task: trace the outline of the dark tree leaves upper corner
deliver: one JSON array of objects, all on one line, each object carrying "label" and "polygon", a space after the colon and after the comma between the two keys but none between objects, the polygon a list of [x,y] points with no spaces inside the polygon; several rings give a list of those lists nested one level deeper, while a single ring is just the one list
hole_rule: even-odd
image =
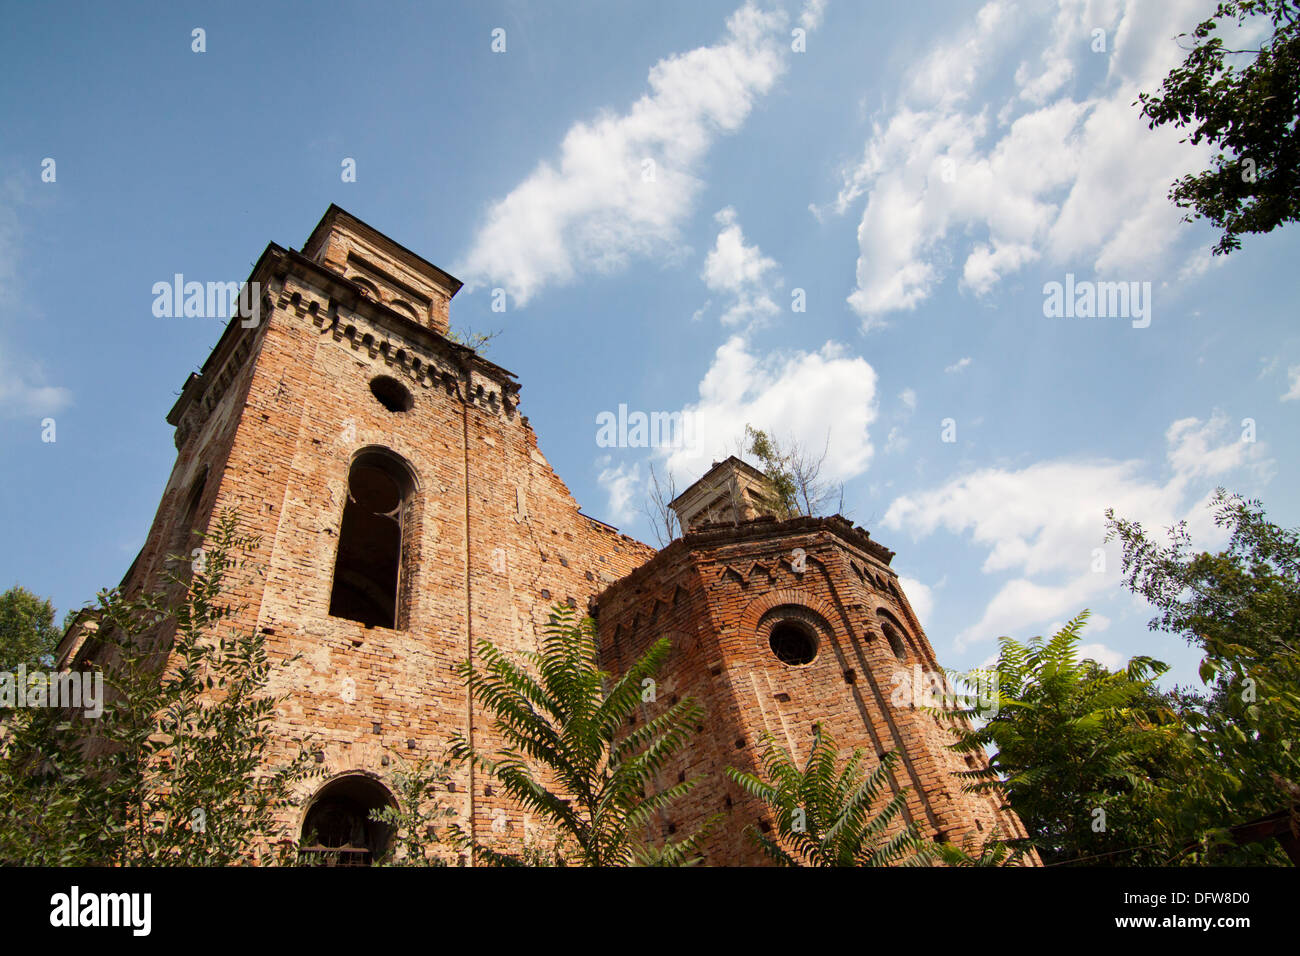
[{"label": "dark tree leaves upper corner", "polygon": [[[1300,106],[1300,0],[1226,0],[1190,34],[1181,35],[1193,44],[1183,63],[1167,75],[1158,93],[1141,93],[1142,114],[1153,128],[1166,124],[1191,129],[1185,141],[1211,144],[1219,150],[1210,168],[1181,178],[1172,185],[1169,197],[1178,207],[1189,210],[1184,221],[1206,218],[1223,232],[1213,251],[1217,256],[1240,248],[1242,234],[1262,234],[1300,218],[1300,130],[1296,129]],[[1239,27],[1265,32],[1257,49],[1239,49],[1222,35]]]}]

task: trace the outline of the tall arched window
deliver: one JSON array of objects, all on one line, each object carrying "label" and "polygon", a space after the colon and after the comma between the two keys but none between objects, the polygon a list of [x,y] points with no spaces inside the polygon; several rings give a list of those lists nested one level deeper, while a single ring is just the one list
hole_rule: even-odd
[{"label": "tall arched window", "polygon": [[349,471],[347,497],[341,523],[329,611],[330,615],[355,621],[371,626],[398,628],[401,618],[400,595],[402,590],[404,543],[415,486],[412,471],[401,458],[383,448],[365,449],[355,457]]},{"label": "tall arched window", "polygon": [[881,629],[895,657],[901,662],[906,661],[908,657],[908,648],[904,637],[905,631],[900,623],[891,615],[883,609],[878,609],[877,614]]},{"label": "tall arched window", "polygon": [[179,521],[173,528],[171,547],[167,557],[174,555],[179,559],[179,566],[183,568],[189,567],[193,550],[200,547],[203,543],[199,533],[199,514],[208,476],[208,467],[204,466],[190,486]]}]

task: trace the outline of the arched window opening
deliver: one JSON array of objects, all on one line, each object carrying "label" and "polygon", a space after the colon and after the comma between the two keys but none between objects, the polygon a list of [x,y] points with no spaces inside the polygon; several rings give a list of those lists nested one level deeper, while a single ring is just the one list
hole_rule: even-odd
[{"label": "arched window opening", "polygon": [[347,496],[340,529],[329,614],[371,626],[397,628],[399,621],[399,597],[402,579],[404,525],[409,521],[409,505],[415,484],[406,465],[390,453],[372,449],[357,456],[349,472]]},{"label": "arched window opening", "polygon": [[390,307],[413,320],[418,320],[418,314],[413,306],[401,299],[393,299],[389,304]]},{"label": "arched window opening", "polygon": [[391,826],[370,819],[371,811],[396,806],[395,800],[385,786],[373,778],[360,774],[348,774],[326,784],[317,794],[304,817],[300,846],[301,861],[308,865],[341,866],[368,866],[382,859],[392,838]]},{"label": "arched window opening", "polygon": [[191,485],[179,522],[174,531],[172,546],[173,552],[187,564],[193,550],[201,546],[201,540],[196,533],[200,507],[206,486],[209,469],[205,466]]},{"label": "arched window opening", "polygon": [[908,656],[907,647],[900,624],[885,612],[883,610],[876,612],[880,622],[881,629],[895,657],[901,662],[906,661]]},{"label": "arched window opening", "polygon": [[347,277],[353,282],[359,286],[363,295],[376,301],[382,300],[378,288],[369,280],[357,275]]}]

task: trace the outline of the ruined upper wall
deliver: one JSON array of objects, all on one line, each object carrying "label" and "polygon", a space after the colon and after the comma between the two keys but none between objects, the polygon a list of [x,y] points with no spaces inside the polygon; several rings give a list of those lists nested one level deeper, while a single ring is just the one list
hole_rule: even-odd
[{"label": "ruined upper wall", "polygon": [[353,281],[377,301],[441,334],[449,331],[449,301],[463,285],[460,281],[335,205],[331,206],[312,233],[303,249],[303,254],[317,263]]}]

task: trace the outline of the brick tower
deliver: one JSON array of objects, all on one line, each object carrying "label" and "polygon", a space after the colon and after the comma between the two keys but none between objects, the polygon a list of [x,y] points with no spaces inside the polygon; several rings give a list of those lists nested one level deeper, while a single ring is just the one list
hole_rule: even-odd
[{"label": "brick tower", "polygon": [[894,750],[902,756],[890,782],[894,792],[908,787],[905,817],[926,837],[978,848],[990,836],[1025,836],[1022,824],[992,797],[965,794],[953,772],[988,766],[983,755],[962,757],[949,750],[950,732],[920,698],[897,696],[899,686],[916,687],[918,676],[940,672],[934,653],[890,566],[893,553],[842,517],[777,519],[770,517],[771,495],[760,472],[733,457],[715,466],[672,503],[685,532],[646,564],[599,595],[597,609],[603,646],[614,669],[626,666],[660,637],[669,636],[674,646],[656,695],[695,697],[706,711],[703,733],[668,777],[702,776],[701,782],[663,824],[666,830],[686,829],[717,813],[722,822],[706,843],[709,863],[751,865],[764,860],[741,831],[749,824],[770,828],[763,807],[720,773],[727,766],[758,773],[762,737],[768,733],[800,762],[807,758],[815,727],[830,733],[842,749],[861,747],[871,756]]},{"label": "brick tower", "polygon": [[[299,252],[270,243],[248,277],[260,293],[257,321],[235,315],[199,373],[190,376],[168,417],[179,453],[146,542],[123,583],[128,590],[158,582],[168,553],[189,553],[191,529],[206,530],[223,509],[237,508],[243,526],[262,540],[252,559],[264,572],[235,595],[247,607],[237,626],[262,630],[271,660],[302,657],[275,670],[270,692],[289,695],[274,728],[288,753],[294,740],[313,735],[323,776],[304,786],[299,809],[284,827],[291,837],[314,830],[325,845],[361,847],[363,861],[382,850],[387,835],[365,819],[371,808],[394,802],[390,776],[403,759],[440,756],[454,731],[465,732],[479,748],[491,748],[486,718],[471,705],[454,667],[482,637],[516,653],[533,649],[553,604],[567,602],[584,611],[590,596],[651,558],[655,550],[584,514],[538,448],[535,432],[518,410],[520,387],[511,373],[448,338],[448,305],[462,283],[336,206],[331,206]],[[444,798],[480,835],[518,836],[525,822],[479,775],[461,768]],[[65,665],[94,653],[94,643],[73,629],[60,652]]]},{"label": "brick tower", "polygon": [[[489,721],[454,670],[482,638],[513,654],[534,650],[555,603],[597,611],[603,651],[614,669],[660,633],[676,639],[667,692],[698,695],[710,714],[685,763],[692,770],[751,765],[759,733],[776,730],[798,751],[818,721],[848,744],[904,752],[899,784],[913,787],[908,813],[925,831],[959,838],[1018,827],[983,800],[961,796],[947,775],[956,765],[929,718],[887,705],[888,671],[904,657],[933,669],[933,655],[888,566],[891,553],[840,518],[772,521],[763,475],[732,459],[676,501],[688,534],[659,552],[584,514],[538,448],[536,434],[519,411],[520,387],[511,373],[448,337],[448,308],[461,282],[336,206],[331,206],[300,251],[269,244],[247,280],[253,293],[169,412],[178,454],[146,542],[122,583],[126,591],[158,586],[169,554],[183,553],[227,509],[237,510],[243,531],[260,536],[255,575],[240,580],[232,599],[244,608],[234,625],[263,633],[275,667],[269,692],[286,697],[276,716],[274,759],[284,759],[309,735],[322,776],[301,785],[296,806],[282,822],[288,840],[307,835],[364,863],[384,853],[390,834],[367,819],[370,809],[396,804],[392,775],[406,760],[440,757],[457,731],[488,752],[495,748]],[[441,796],[476,837],[519,841],[530,821],[470,768],[460,767]],[[733,811],[710,845],[710,862],[750,862],[740,828],[758,815],[725,780],[711,779],[665,829],[726,808]],[[74,667],[100,653],[86,628],[72,627],[60,648],[60,666]]]}]

